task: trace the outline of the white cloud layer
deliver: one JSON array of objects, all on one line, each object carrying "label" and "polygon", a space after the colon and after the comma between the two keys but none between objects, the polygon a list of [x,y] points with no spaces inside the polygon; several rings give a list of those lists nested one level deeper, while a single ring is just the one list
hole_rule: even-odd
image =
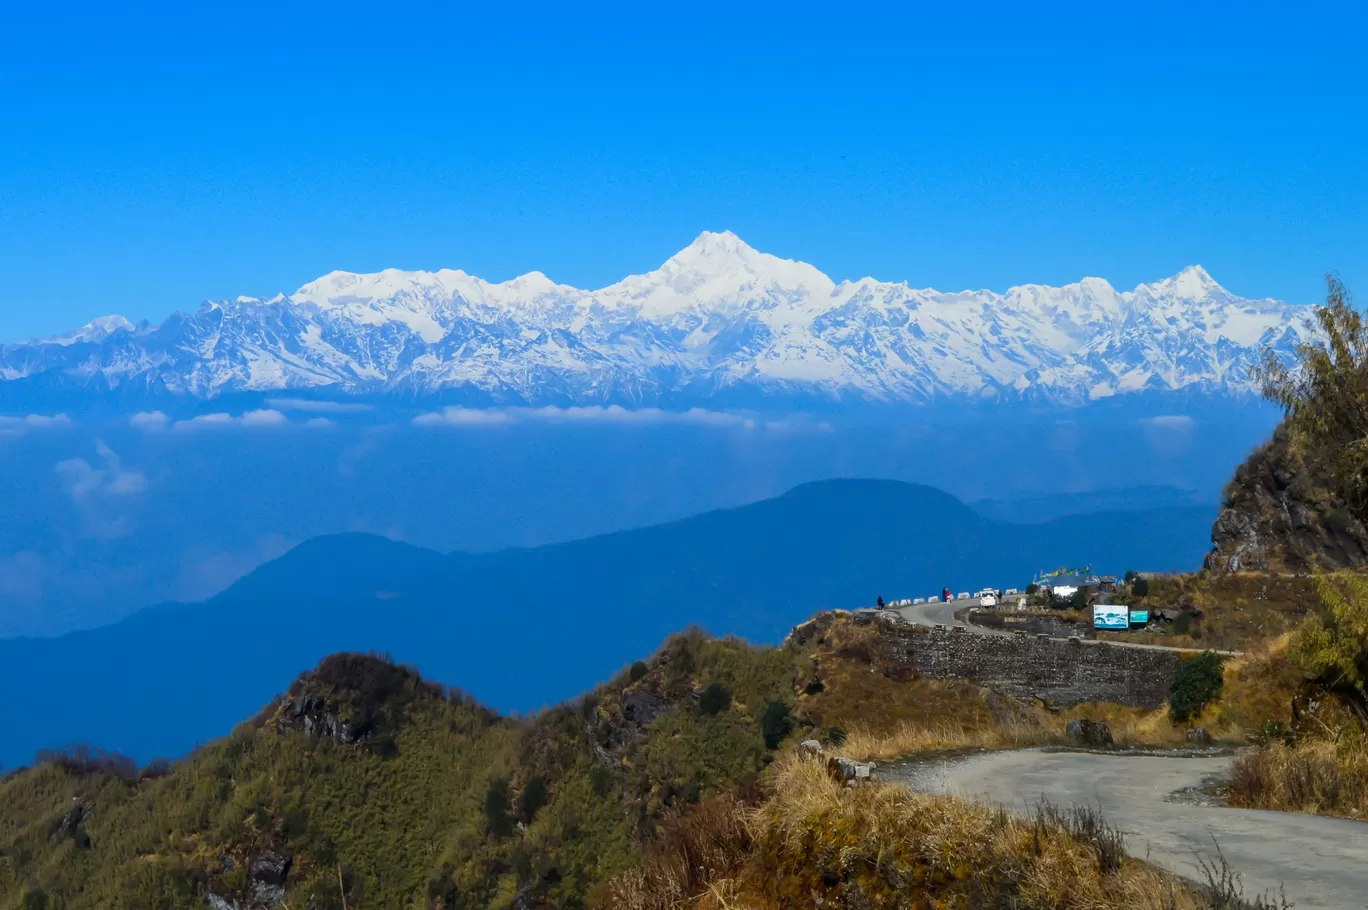
[{"label": "white cloud layer", "polygon": [[172,426],[173,430],[182,431],[217,429],[277,427],[289,425],[289,420],[282,412],[272,409],[261,409],[246,412],[240,416],[234,416],[227,413],[215,413],[200,415],[190,419],[175,422]]},{"label": "white cloud layer", "polygon": [[686,424],[786,432],[810,429],[829,432],[830,426],[824,423],[815,423],[802,416],[773,419],[766,419],[745,414],[694,408],[684,411],[669,411],[657,408],[627,409],[617,405],[606,406],[476,409],[453,406],[417,416],[412,422],[416,426],[488,427],[524,422],[581,423],[605,423],[623,425],[641,425]]},{"label": "white cloud layer", "polygon": [[283,411],[296,411],[308,413],[325,414],[354,413],[368,412],[374,410],[374,406],[368,403],[354,402],[342,402],[293,398],[268,398],[265,403],[268,407]]},{"label": "white cloud layer", "polygon": [[79,502],[99,493],[114,496],[128,496],[142,493],[146,487],[146,478],[142,472],[122,469],[119,456],[102,441],[97,441],[96,448],[104,463],[104,467],[95,467],[83,458],[72,458],[56,463],[55,470],[63,481],[65,489],[72,498]]},{"label": "white cloud layer", "polygon": [[22,416],[14,416],[0,415],[0,431],[8,435],[19,434],[29,430],[39,430],[72,427],[73,422],[67,414],[60,413],[53,415],[30,414]]},{"label": "white cloud layer", "polygon": [[129,421],[130,426],[138,429],[149,430],[162,430],[170,423],[170,418],[164,413],[160,411],[152,412],[140,412],[133,415]]}]

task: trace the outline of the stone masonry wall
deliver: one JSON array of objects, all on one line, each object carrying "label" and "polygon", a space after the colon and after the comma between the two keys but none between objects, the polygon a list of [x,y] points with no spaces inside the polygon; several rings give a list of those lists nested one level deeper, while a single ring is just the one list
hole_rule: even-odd
[{"label": "stone masonry wall", "polygon": [[923,677],[938,679],[969,679],[1020,699],[1042,699],[1051,705],[1068,706],[1101,701],[1152,709],[1164,704],[1181,656],[1168,651],[1020,636],[1006,636],[931,630],[921,627],[881,621],[880,661],[907,667]]}]

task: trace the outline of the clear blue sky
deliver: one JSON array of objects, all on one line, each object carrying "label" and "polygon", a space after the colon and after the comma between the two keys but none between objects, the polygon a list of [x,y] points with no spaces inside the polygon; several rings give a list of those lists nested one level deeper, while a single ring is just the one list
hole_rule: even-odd
[{"label": "clear blue sky", "polygon": [[1315,300],[1330,268],[1368,297],[1368,19],[1358,4],[1140,3],[903,5],[847,12],[840,5],[640,4],[331,4],[315,6],[238,3],[147,7],[5,4],[0,25],[0,341],[59,332],[107,312],[157,320],[209,298],[288,291],[331,269],[458,267],[496,281],[536,268],[563,282],[595,287],[655,266],[703,229],[733,229],[757,248],[812,262],[838,279],[866,275],[952,289],[1104,277],[1125,288],[1199,262],[1237,294]]}]

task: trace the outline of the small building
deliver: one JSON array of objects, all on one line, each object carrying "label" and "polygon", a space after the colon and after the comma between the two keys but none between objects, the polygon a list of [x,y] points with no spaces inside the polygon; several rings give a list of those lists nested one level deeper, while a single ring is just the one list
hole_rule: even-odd
[{"label": "small building", "polygon": [[1089,573],[1071,573],[1049,577],[1041,586],[1054,596],[1067,597],[1080,590],[1089,597],[1110,592],[1116,588],[1117,580],[1115,576],[1100,576]]}]

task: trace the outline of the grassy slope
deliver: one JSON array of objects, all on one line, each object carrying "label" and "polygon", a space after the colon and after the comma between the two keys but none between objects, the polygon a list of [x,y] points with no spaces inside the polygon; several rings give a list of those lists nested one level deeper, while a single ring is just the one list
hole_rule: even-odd
[{"label": "grassy slope", "polygon": [[[165,777],[129,781],[106,770],[67,767],[52,762],[12,775],[0,785],[0,907],[203,907],[205,890],[231,897],[249,892],[249,862],[267,851],[293,858],[286,903],[326,908],[347,906],[510,906],[519,894],[532,906],[576,907],[604,878],[630,863],[637,843],[665,812],[753,777],[769,756],[757,719],[770,700],[792,698],[799,663],[794,653],[687,635],[668,642],[641,679],[619,678],[584,699],[525,721],[498,718],[476,704],[373,659],[353,660],[348,672],[322,680],[322,669],[301,679],[289,695],[318,697],[349,721],[374,727],[368,742],[347,745],[292,729],[292,711],[278,705],[178,765]],[[509,783],[508,813],[523,829],[499,833],[485,809],[491,781],[497,777]],[[641,728],[623,717],[623,695],[648,692],[657,700],[660,715]],[[713,682],[724,684],[733,695],[729,707],[709,716],[697,711],[694,693]],[[533,777],[546,784],[546,804],[526,812],[523,797]],[[74,805],[90,807],[90,815],[67,834],[58,829]],[[372,692],[376,667],[399,673],[399,683]]]},{"label": "grassy slope", "polygon": [[[1004,698],[970,684],[906,678],[880,659],[877,627],[837,615],[803,626],[781,650],[688,634],[674,637],[650,661],[577,701],[526,719],[503,718],[377,659],[333,658],[291,687],[286,699],[159,777],[139,780],[49,762],[0,782],[0,908],[203,907],[205,891],[236,898],[251,892],[250,861],[269,852],[292,858],[285,901],[288,906],[347,907],[540,907],[611,906],[613,888],[649,866],[661,843],[677,846],[680,821],[710,809],[744,843],[747,868],[768,875],[785,851],[805,849],[791,826],[767,839],[735,827],[759,811],[786,813],[759,720],[774,699],[793,706],[789,739],[848,739],[843,753],[870,759],[948,747],[1021,745],[1059,741],[1070,715],[1103,717],[1123,742],[1174,742],[1183,738],[1160,713],[1091,705],[1060,715]],[[1277,665],[1253,660],[1228,674],[1226,697],[1200,720],[1233,736],[1287,700],[1270,692]],[[292,705],[307,695],[368,736],[360,746],[304,734]],[[507,828],[492,820],[486,804],[494,780],[507,782]],[[712,683],[726,687],[731,702],[715,714],[701,712],[698,694]],[[67,834],[58,831],[74,805],[91,807],[91,815]],[[546,785],[545,805],[525,805],[541,782]],[[717,840],[718,864],[739,861]],[[925,856],[907,867],[931,875]]]}]

